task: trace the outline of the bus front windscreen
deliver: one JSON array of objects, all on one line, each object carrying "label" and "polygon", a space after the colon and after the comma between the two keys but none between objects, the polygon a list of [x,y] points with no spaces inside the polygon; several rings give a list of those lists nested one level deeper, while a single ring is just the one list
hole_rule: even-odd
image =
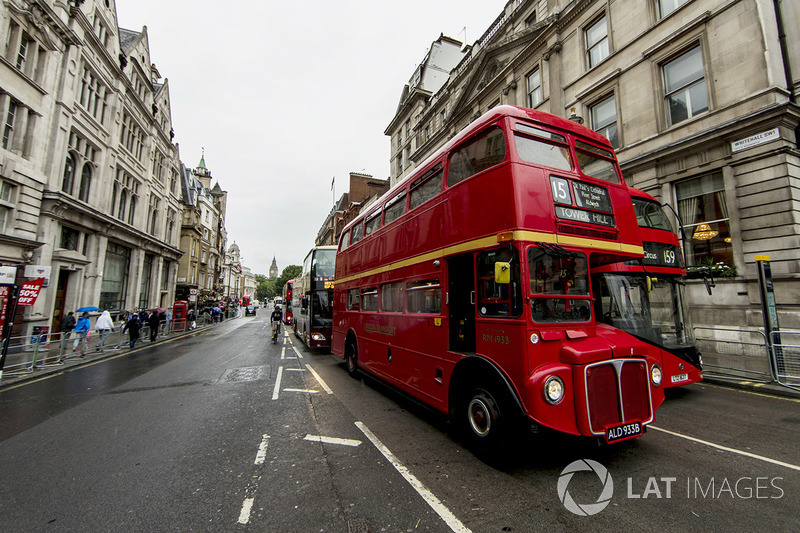
[{"label": "bus front windscreen", "polygon": [[536,322],[588,322],[591,317],[591,302],[586,255],[567,252],[564,250],[549,250],[533,247],[528,252],[532,319]]},{"label": "bus front windscreen", "polygon": [[682,348],[694,344],[693,333],[688,311],[680,282],[676,279],[652,279],[648,290],[646,275],[626,275],[605,273],[602,277],[599,286],[602,311],[602,321],[666,349]]},{"label": "bus front windscreen", "polygon": [[312,266],[312,276],[315,281],[322,281],[323,279],[334,278],[335,264],[336,249],[326,249],[324,250],[317,250],[314,255]]}]

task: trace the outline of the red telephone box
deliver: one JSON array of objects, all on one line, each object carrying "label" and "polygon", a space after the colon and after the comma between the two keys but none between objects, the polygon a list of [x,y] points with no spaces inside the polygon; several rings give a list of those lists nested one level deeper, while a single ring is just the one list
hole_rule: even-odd
[{"label": "red telephone box", "polygon": [[173,313],[172,318],[173,322],[172,327],[173,325],[172,331],[186,331],[187,327],[188,307],[188,302],[181,300],[179,301],[175,301],[173,305]]}]

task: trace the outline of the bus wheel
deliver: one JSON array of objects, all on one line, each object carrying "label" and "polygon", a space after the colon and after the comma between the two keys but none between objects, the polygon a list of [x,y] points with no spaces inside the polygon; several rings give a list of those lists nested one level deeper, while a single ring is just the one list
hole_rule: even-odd
[{"label": "bus wheel", "polygon": [[467,394],[463,398],[460,410],[458,424],[466,438],[477,451],[486,452],[498,449],[504,442],[510,424],[508,411],[500,393],[493,389],[479,388],[474,388]]},{"label": "bus wheel", "polygon": [[358,369],[357,352],[357,348],[353,342],[348,342],[346,346],[345,353],[345,361],[347,370],[349,375],[354,378],[357,377]]}]

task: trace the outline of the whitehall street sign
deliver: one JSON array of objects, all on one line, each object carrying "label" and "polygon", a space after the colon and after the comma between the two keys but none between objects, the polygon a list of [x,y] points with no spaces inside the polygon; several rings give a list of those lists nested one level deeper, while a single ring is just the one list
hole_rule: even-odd
[{"label": "whitehall street sign", "polygon": [[775,140],[779,138],[779,131],[777,127],[772,129],[731,143],[732,151],[733,153],[740,151],[762,144]]}]

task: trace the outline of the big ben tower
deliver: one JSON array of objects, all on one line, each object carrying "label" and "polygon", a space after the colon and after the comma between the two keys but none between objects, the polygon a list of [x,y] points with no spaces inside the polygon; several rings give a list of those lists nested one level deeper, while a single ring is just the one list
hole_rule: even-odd
[{"label": "big ben tower", "polygon": [[277,278],[279,273],[278,268],[275,257],[273,257],[273,260],[269,270],[269,277],[272,278]]}]

